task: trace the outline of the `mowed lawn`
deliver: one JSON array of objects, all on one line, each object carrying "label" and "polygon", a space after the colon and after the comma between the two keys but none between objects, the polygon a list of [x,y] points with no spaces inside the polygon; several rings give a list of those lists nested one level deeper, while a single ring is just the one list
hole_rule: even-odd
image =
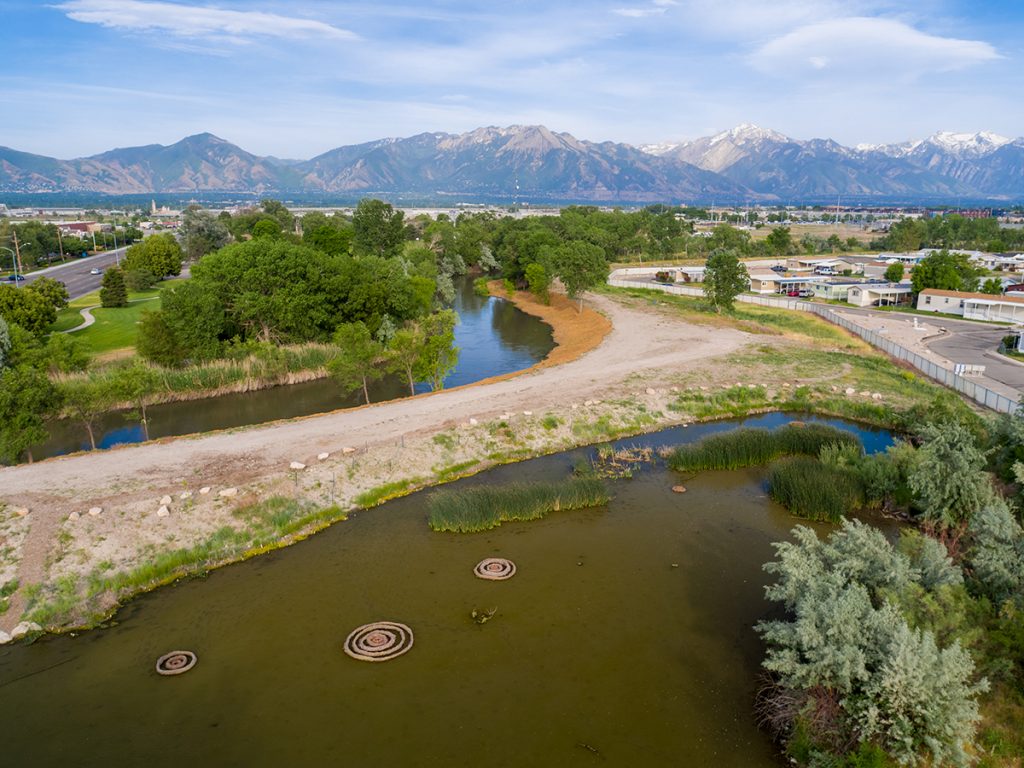
[{"label": "mowed lawn", "polygon": [[79,310],[95,306],[91,311],[95,319],[95,324],[70,334],[90,356],[98,356],[118,350],[129,349],[135,346],[139,322],[143,311],[160,309],[159,288],[152,290],[138,293],[128,292],[129,305],[122,308],[99,308],[99,291],[87,294],[70,302],[68,307],[60,311],[55,322],[50,328],[50,332],[60,332],[79,327],[85,322]]}]

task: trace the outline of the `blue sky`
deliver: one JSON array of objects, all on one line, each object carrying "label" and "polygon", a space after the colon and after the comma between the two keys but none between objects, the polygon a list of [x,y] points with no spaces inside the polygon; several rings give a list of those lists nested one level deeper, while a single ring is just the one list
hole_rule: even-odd
[{"label": "blue sky", "polygon": [[747,121],[801,138],[829,137],[846,144],[900,141],[942,131],[988,130],[1014,137],[1024,134],[1024,4],[1016,0],[771,0],[621,0],[563,3],[548,0],[380,2],[129,0],[0,0],[0,48],[5,54],[0,76],[0,145],[65,158],[91,154],[115,147],[169,142],[207,130],[258,154],[306,158],[340,145],[428,131],[460,132],[484,125],[540,123],[585,139],[647,143],[698,137]]}]

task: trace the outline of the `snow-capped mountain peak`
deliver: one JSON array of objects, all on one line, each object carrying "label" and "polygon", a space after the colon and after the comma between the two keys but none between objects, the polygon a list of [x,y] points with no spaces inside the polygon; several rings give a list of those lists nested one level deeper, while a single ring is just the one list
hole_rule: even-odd
[{"label": "snow-capped mountain peak", "polygon": [[940,131],[928,138],[927,142],[939,147],[952,154],[960,156],[975,157],[987,154],[1012,141],[1012,139],[990,132],[985,131],[974,133],[959,133],[944,131]]},{"label": "snow-capped mountain peak", "polygon": [[753,124],[743,123],[729,130],[718,133],[710,138],[709,144],[713,145],[725,140],[735,144],[740,144],[767,140],[784,142],[789,141],[788,137],[774,130],[762,128]]}]

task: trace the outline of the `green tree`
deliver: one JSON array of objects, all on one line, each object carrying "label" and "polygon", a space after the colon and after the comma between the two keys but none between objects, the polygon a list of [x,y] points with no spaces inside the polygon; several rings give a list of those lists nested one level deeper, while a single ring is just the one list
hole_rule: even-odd
[{"label": "green tree", "polygon": [[453,310],[444,310],[423,318],[419,323],[422,340],[421,353],[414,370],[415,377],[430,382],[433,391],[440,391],[444,386],[444,381],[457,365],[460,350],[454,344],[454,329],[458,321],[458,317]]},{"label": "green tree", "polygon": [[361,389],[366,403],[370,404],[369,383],[379,380],[385,373],[380,363],[384,357],[384,346],[373,338],[364,322],[342,324],[335,330],[334,343],[340,349],[339,355],[329,363],[329,371],[342,390],[347,393]]},{"label": "green tree", "polygon": [[64,283],[45,276],[41,276],[27,286],[27,290],[34,291],[43,296],[57,311],[64,308],[68,305],[69,295]]},{"label": "green tree", "polygon": [[146,270],[161,279],[181,273],[183,254],[182,249],[174,235],[169,233],[164,233],[151,236],[128,248],[122,266],[125,271]]},{"label": "green tree", "polygon": [[724,309],[730,311],[737,296],[749,288],[749,276],[745,266],[739,261],[738,254],[731,250],[720,250],[712,253],[707,261],[704,285],[704,292],[711,305],[719,314]]},{"label": "green tree", "polygon": [[402,374],[408,383],[410,395],[415,395],[415,387],[416,373],[422,357],[425,339],[421,330],[415,326],[400,329],[394,332],[387,349],[388,355],[388,369],[393,372]]},{"label": "green tree", "polygon": [[104,273],[100,295],[101,305],[105,308],[117,308],[127,306],[127,289],[124,278],[124,273],[119,268],[110,268]]},{"label": "green tree", "polygon": [[277,238],[281,236],[281,228],[277,221],[270,219],[261,219],[252,227],[252,236],[255,238]]},{"label": "green tree", "polygon": [[973,435],[964,425],[954,422],[927,424],[920,430],[924,442],[917,452],[916,465],[909,475],[907,484],[916,496],[926,523],[941,531],[960,528],[968,521],[971,515],[991,501],[993,493],[988,476],[984,473],[985,455],[977,446]]},{"label": "green tree", "polygon": [[148,269],[143,268],[141,269],[130,269],[125,272],[125,282],[128,290],[136,293],[149,290],[158,282],[158,277]]},{"label": "green tree", "polygon": [[527,265],[525,271],[525,278],[530,291],[538,300],[545,304],[550,304],[549,290],[551,279],[543,265],[535,262]]},{"label": "green tree", "polygon": [[148,399],[154,394],[161,381],[159,374],[151,367],[140,361],[136,360],[131,363],[120,367],[115,370],[110,382],[112,390],[112,399],[130,402],[134,407],[133,416],[139,419],[143,429],[144,439],[149,441],[149,434],[147,412]]},{"label": "green tree", "polygon": [[897,283],[902,280],[905,272],[903,263],[895,262],[887,266],[883,276],[889,283]]},{"label": "green tree", "polygon": [[209,212],[194,205],[188,207],[184,213],[182,224],[179,230],[187,257],[191,260],[197,260],[208,253],[220,249],[230,241],[231,235],[226,225],[215,217]]},{"label": "green tree", "polygon": [[144,359],[165,367],[176,367],[182,364],[186,356],[187,352],[178,341],[163,312],[146,310],[142,313],[139,323],[139,327],[136,345],[139,355]]},{"label": "green tree", "polygon": [[346,255],[350,253],[352,242],[352,230],[348,227],[339,227],[328,225],[322,225],[313,229],[304,229],[303,244],[332,255]]},{"label": "green tree", "polygon": [[30,333],[37,334],[43,333],[56,320],[56,309],[49,299],[36,291],[32,291],[7,285],[0,285],[0,317],[4,318],[8,323],[19,326]]},{"label": "green tree", "polygon": [[776,227],[770,232],[765,241],[769,252],[773,256],[784,256],[789,254],[794,246],[790,231],[788,227]]},{"label": "green tree", "polygon": [[1003,291],[1003,285],[1001,280],[995,277],[986,279],[980,288],[980,292],[991,295],[1001,295]]},{"label": "green tree", "polygon": [[16,463],[24,453],[31,463],[32,459],[31,447],[46,440],[49,434],[46,426],[47,418],[56,412],[60,402],[58,393],[45,372],[27,365],[20,365],[0,369],[0,462]]},{"label": "green tree", "polygon": [[353,248],[357,253],[387,257],[397,256],[401,251],[405,238],[404,214],[401,210],[396,210],[388,203],[375,199],[362,199],[358,204],[353,216]]},{"label": "green tree", "polygon": [[607,279],[609,268],[602,248],[580,240],[574,240],[554,249],[550,257],[552,271],[562,282],[570,299],[579,300],[578,312],[582,312],[583,304],[582,293],[599,285]]},{"label": "green tree", "polygon": [[12,342],[9,327],[3,317],[0,317],[0,370],[3,370],[8,365],[10,357],[10,353],[12,346]]},{"label": "green tree", "polygon": [[971,264],[967,255],[962,253],[951,253],[947,250],[940,250],[930,254],[917,264],[912,271],[913,292],[917,293],[930,288],[934,289],[960,291],[972,291],[976,289],[980,272]]},{"label": "green tree", "polygon": [[107,381],[89,380],[81,380],[60,387],[64,407],[73,420],[77,421],[85,430],[92,450],[96,450],[95,427],[100,417],[116,403],[115,393]]},{"label": "green tree", "polygon": [[[794,541],[774,544],[779,559],[764,566],[778,580],[766,589],[767,598],[784,606],[787,619],[764,621],[756,627],[768,646],[764,667],[777,676],[782,700],[806,702],[792,710],[791,730],[806,729],[812,743],[819,739],[856,748],[858,744],[872,743],[880,745],[902,765],[916,764],[927,750],[933,765],[969,765],[968,754],[979,718],[977,696],[988,687],[986,682],[974,683],[974,665],[968,652],[955,640],[941,649],[931,628],[911,625],[901,611],[898,596],[906,592],[920,600],[936,598],[950,590],[963,589],[961,574],[934,542],[919,540],[897,552],[880,531],[857,521],[847,521],[824,542],[810,529],[799,525],[793,532]],[[843,717],[816,718],[819,699],[837,706]],[[813,764],[840,764],[844,761],[814,760]]]}]

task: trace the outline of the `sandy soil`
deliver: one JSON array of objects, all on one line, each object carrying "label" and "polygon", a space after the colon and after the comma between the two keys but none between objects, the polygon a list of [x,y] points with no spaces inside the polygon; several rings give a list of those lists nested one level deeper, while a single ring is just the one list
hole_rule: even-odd
[{"label": "sandy soil", "polygon": [[[238,525],[237,507],[275,494],[296,495],[324,504],[352,505],[357,494],[385,483],[408,480],[419,486],[446,469],[468,462],[494,463],[497,453],[507,457],[588,442],[586,425],[603,414],[602,400],[646,393],[648,403],[630,402],[637,418],[664,405],[671,396],[665,386],[681,373],[741,347],[749,336],[736,330],[690,325],[657,312],[633,309],[607,298],[595,297],[581,316],[563,297],[553,297],[553,307],[524,306],[553,324],[559,345],[549,360],[519,375],[396,401],[295,420],[88,453],[0,469],[0,504],[11,510],[28,508],[27,516],[7,519],[20,530],[8,538],[6,573],[16,569],[20,585],[52,584],[60,577],[129,568],[157,550],[195,544],[223,525]],[[18,590],[0,624],[7,631],[21,619],[25,590]],[[165,515],[156,514],[165,495],[173,499]],[[235,488],[238,494],[224,498],[220,490]],[[305,470],[290,470],[294,461],[307,465]]]}]

